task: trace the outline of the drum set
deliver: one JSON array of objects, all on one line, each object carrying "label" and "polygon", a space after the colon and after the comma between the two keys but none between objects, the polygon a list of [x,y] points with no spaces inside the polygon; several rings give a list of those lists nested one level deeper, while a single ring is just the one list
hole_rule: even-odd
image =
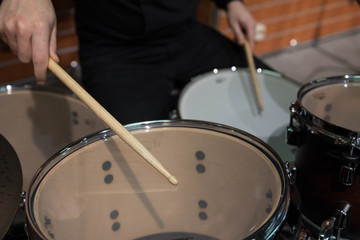
[{"label": "drum set", "polygon": [[[124,126],[180,181],[178,185],[171,185],[128,146],[78,99],[64,90],[32,85],[8,85],[0,87],[0,209],[5,217],[0,219],[0,237],[10,240],[21,239],[54,239],[61,240],[78,239],[194,240],[255,239],[297,240],[360,239],[360,222],[358,218],[360,210],[359,186],[360,130],[360,113],[355,106],[360,99],[360,76],[350,75],[321,79],[302,85],[276,72],[258,69],[260,88],[264,102],[264,111],[259,113],[254,105],[249,69],[219,69],[196,77],[181,91],[174,119],[135,123]],[[16,238],[19,227],[25,234],[22,238]]]}]

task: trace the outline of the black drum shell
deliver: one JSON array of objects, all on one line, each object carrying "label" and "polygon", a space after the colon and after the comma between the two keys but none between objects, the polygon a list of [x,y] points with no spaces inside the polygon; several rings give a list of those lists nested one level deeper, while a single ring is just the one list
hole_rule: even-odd
[{"label": "black drum shell", "polygon": [[296,184],[301,196],[301,212],[318,226],[325,220],[331,217],[335,208],[341,201],[345,201],[352,205],[348,225],[343,234],[343,235],[352,239],[359,239],[360,235],[360,219],[356,217],[360,215],[360,178],[357,170],[352,186],[346,186],[340,182],[339,178],[341,167],[344,162],[338,157],[341,153],[350,151],[350,146],[336,145],[329,139],[316,133],[303,129],[300,136],[298,148],[296,154]]},{"label": "black drum shell", "polygon": [[[341,231],[341,235],[347,238],[360,239],[360,220],[355,218],[360,213],[359,182],[360,182],[358,165],[360,153],[360,134],[358,122],[360,115],[350,104],[359,100],[360,75],[345,75],[315,80],[303,85],[298,92],[296,101],[291,104],[290,111],[291,118],[287,131],[287,143],[298,147],[295,155],[296,177],[296,186],[301,197],[300,210],[304,216],[304,220],[318,235],[322,222],[332,217],[339,204],[346,202],[352,206],[347,214],[347,225]],[[354,169],[352,180],[347,182],[341,179],[343,166]]]}]

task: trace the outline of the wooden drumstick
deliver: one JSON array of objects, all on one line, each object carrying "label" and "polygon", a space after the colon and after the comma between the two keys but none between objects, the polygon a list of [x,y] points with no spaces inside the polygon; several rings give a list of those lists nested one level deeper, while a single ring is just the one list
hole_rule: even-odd
[{"label": "wooden drumstick", "polygon": [[246,37],[244,39],[244,46],[248,63],[251,75],[252,80],[254,87],[257,103],[258,103],[258,107],[260,112],[264,110],[261,96],[260,91],[258,80],[253,57],[249,42],[248,41]]},{"label": "wooden drumstick", "polygon": [[169,180],[172,184],[177,185],[178,183],[177,179],[168,172],[163,166],[160,162],[158,162],[154,156],[122,125],[104,108],[88,93],[69,75],[52,59],[50,57],[49,61],[48,68],[71,90],[102,120],[122,139],[136,152],[164,176]]}]

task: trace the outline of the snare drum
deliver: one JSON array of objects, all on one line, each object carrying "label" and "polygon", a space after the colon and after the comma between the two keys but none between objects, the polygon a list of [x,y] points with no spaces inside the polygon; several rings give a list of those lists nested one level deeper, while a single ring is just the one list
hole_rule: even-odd
[{"label": "snare drum", "polygon": [[29,82],[29,84],[11,85],[6,85],[0,86],[0,133],[7,138],[14,148],[19,158],[21,164],[23,175],[23,189],[27,191],[31,180],[36,172],[44,162],[60,149],[77,139],[100,130],[106,128],[105,124],[77,98],[70,94],[67,89],[59,87],[51,87],[48,85],[37,85]]},{"label": "snare drum", "polygon": [[29,234],[34,239],[81,240],[106,239],[166,240],[171,239],[272,239],[281,227],[289,207],[289,182],[283,164],[276,153],[260,140],[246,133],[236,129],[204,122],[176,120],[172,121],[160,121],[132,124],[125,127],[180,181],[177,186],[172,185],[152,167],[141,158],[110,130],[99,132],[69,146],[52,157],[37,174],[27,195],[26,208]]},{"label": "snare drum", "polygon": [[342,232],[345,237],[360,239],[360,200],[359,196],[360,188],[360,179],[358,166],[360,162],[360,112],[357,106],[360,102],[360,76],[342,76],[317,80],[304,85],[298,92],[296,101],[291,105],[291,123],[289,129],[289,142],[298,146],[296,154],[296,184],[301,194],[301,209],[309,223],[320,226],[323,221],[332,217],[337,209],[338,204],[345,202],[353,206],[347,214],[347,220],[348,224]]},{"label": "snare drum", "polygon": [[179,114],[182,119],[190,119],[210,121],[227,125],[243,130],[261,139],[266,142],[281,156],[282,160],[292,162],[295,160],[295,148],[286,144],[286,127],[289,122],[289,105],[301,85],[275,72],[267,70],[258,70],[258,77],[261,96],[263,101],[264,109],[260,114],[258,111],[254,91],[251,84],[252,82],[249,69],[232,69],[213,70],[213,72],[204,74],[196,77],[183,89],[179,98],[178,110]]}]

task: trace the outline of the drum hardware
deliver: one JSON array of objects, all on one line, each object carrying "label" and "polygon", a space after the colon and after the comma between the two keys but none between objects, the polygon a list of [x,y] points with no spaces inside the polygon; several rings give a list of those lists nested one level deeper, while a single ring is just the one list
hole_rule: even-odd
[{"label": "drum hardware", "polygon": [[26,196],[26,192],[24,191],[23,190],[20,194],[20,202],[19,206],[20,208],[24,208],[25,206]]},{"label": "drum hardware", "polygon": [[294,121],[293,120],[296,113],[297,115],[297,111],[296,107],[297,107],[294,102],[292,102],[290,108],[290,121],[288,127],[287,125],[286,134],[286,140],[287,144],[293,145],[296,146],[299,142],[299,138],[301,130],[300,125],[294,125]]},{"label": "drum hardware", "polygon": [[345,230],[347,225],[348,219],[349,214],[351,209],[351,205],[348,203],[343,201],[339,203],[337,207],[334,211],[333,215],[331,218],[327,219],[322,222],[319,234],[319,240],[340,240],[341,232]]},{"label": "drum hardware", "polygon": [[295,184],[296,180],[296,167],[294,162],[289,163],[289,162],[286,161],[284,164],[285,164],[285,168],[289,179],[289,182],[291,186]]},{"label": "drum hardware", "polygon": [[[353,145],[353,137],[345,138],[341,136],[335,135],[332,133],[320,128],[324,125],[326,125],[322,120],[312,116],[310,116],[306,109],[300,107],[298,102],[292,102],[290,108],[290,122],[286,130],[287,135],[286,136],[286,142],[291,145],[295,146],[301,143],[301,135],[304,131],[314,135],[318,135],[326,141],[330,140],[332,144],[337,145]],[[297,124],[293,124],[295,119]]]},{"label": "drum hardware", "polygon": [[20,194],[20,199],[19,206],[17,210],[16,214],[8,232],[7,233],[4,238],[4,240],[23,240],[28,239],[28,236],[26,232],[25,215],[25,208],[26,194],[23,190]]},{"label": "drum hardware", "polygon": [[299,235],[299,240],[314,240],[314,238],[312,238],[311,233],[307,230],[302,230]]},{"label": "drum hardware", "polygon": [[180,119],[179,116],[178,111],[175,109],[174,109],[170,111],[169,115],[169,119],[172,120]]},{"label": "drum hardware", "polygon": [[[355,148],[359,145],[359,136],[354,137],[350,136],[346,142],[350,142],[350,152],[345,152],[340,153],[336,151],[332,151],[328,153],[330,156],[340,160],[345,163],[341,167],[339,176],[339,180],[343,185],[347,186],[351,186],[354,180],[356,172],[357,167],[359,163],[360,156],[357,152],[359,148]],[[306,114],[305,108],[299,109],[298,105],[293,102],[290,108],[290,122],[287,128],[286,143],[292,145],[297,145],[301,142],[301,138],[302,128],[307,129],[304,131],[309,131],[311,134],[318,135],[325,132],[319,132],[317,127],[312,127],[308,125],[302,124],[294,125],[293,119],[295,119],[299,122],[305,121],[302,119],[298,120],[302,115]],[[334,139],[332,139],[334,144],[339,146],[344,144],[344,141],[339,141],[339,137]],[[314,118],[312,122],[317,124],[312,126],[317,126],[322,125],[319,119]],[[326,135],[331,135],[327,131]],[[324,135],[320,137],[325,137]],[[324,140],[329,140],[328,138]]]},{"label": "drum hardware", "polygon": [[[360,133],[350,132],[347,130],[326,122],[314,116],[310,113],[304,108],[300,106],[302,104],[298,102],[292,102],[290,108],[290,122],[287,128],[287,143],[292,145],[296,145],[300,143],[299,137],[299,133],[303,131],[302,128],[306,131],[310,132],[311,134],[318,135],[326,141],[329,141],[333,144],[337,146],[350,146],[360,150]],[[298,123],[296,126],[293,122],[294,118]]]},{"label": "drum hardware", "polygon": [[[290,203],[287,216],[283,226],[280,231],[278,235],[273,239],[278,240],[302,240],[301,236],[303,236],[305,231],[307,230],[303,228],[301,220],[301,213],[298,207],[298,204],[292,199]],[[290,190],[293,191],[293,189]],[[305,238],[302,239],[305,240]]]},{"label": "drum hardware", "polygon": [[331,218],[326,220],[322,223],[319,235],[319,240],[329,240],[333,238],[333,232],[335,219]]},{"label": "drum hardware", "polygon": [[340,167],[339,179],[340,183],[345,186],[350,186],[353,184],[356,173],[357,168],[360,162],[360,157],[359,150],[358,150],[351,146],[350,151],[351,152],[344,151],[340,153],[337,151],[331,151],[328,153],[330,157],[337,159],[342,162],[341,169]]},{"label": "drum hardware", "polygon": [[[360,155],[358,154],[359,136],[351,136],[351,134],[346,142],[350,143],[350,149],[349,153],[344,151],[345,152],[340,153],[336,151],[332,151],[327,154],[332,157],[338,159],[344,163],[341,167],[339,176],[339,180],[343,185],[347,186],[351,186],[354,180],[356,172],[357,167],[359,163]],[[306,114],[305,108],[299,109],[298,105],[293,102],[290,108],[290,122],[287,128],[286,143],[292,145],[298,145],[301,141],[302,126],[304,128],[312,134],[317,135],[322,133],[318,131],[318,127],[313,128],[307,125],[294,125],[293,119],[295,119],[299,122],[304,121],[303,119],[299,120],[302,115]],[[338,145],[343,145],[345,141],[339,141],[339,138],[333,138],[333,144]],[[317,124],[313,126],[321,126],[320,120],[315,118],[314,118],[312,122]],[[331,135],[327,131],[326,135]]]},{"label": "drum hardware", "polygon": [[[359,170],[358,166],[360,159],[360,113],[349,106],[349,102],[360,102],[360,81],[359,76],[351,76],[347,75],[338,77],[317,80],[304,85],[299,89],[296,100],[290,105],[290,122],[287,128],[287,143],[297,146],[295,163],[296,167],[296,186],[299,190],[301,198],[300,208],[303,214],[303,222],[321,239],[339,239],[341,234],[341,239],[359,239],[360,235],[359,206],[360,202],[358,197],[359,185]],[[348,203],[337,208],[338,202],[344,202]],[[351,217],[347,210],[351,204]],[[340,209],[337,213],[333,209]]]}]

